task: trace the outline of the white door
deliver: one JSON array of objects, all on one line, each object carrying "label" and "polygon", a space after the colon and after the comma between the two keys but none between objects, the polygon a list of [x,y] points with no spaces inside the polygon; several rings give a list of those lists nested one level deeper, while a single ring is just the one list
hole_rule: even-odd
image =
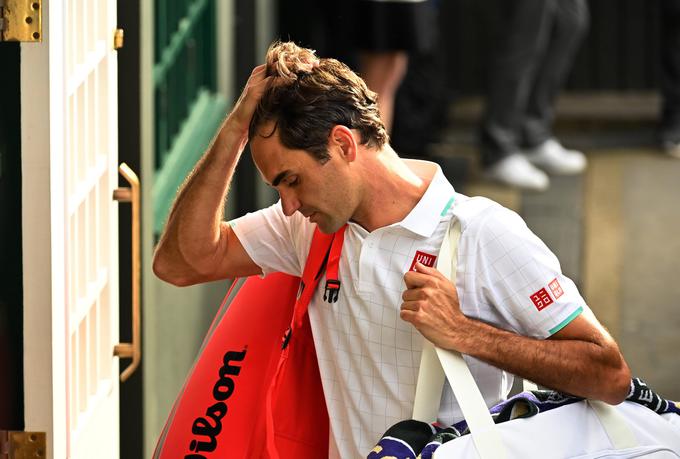
[{"label": "white door", "polygon": [[47,451],[50,458],[119,458],[119,400],[118,359],[112,355],[118,339],[118,204],[111,199],[117,184],[117,59],[113,44],[116,21],[116,0],[43,1],[43,6],[43,43],[22,44],[21,62],[23,241],[24,281],[24,309],[25,431],[47,431]]}]

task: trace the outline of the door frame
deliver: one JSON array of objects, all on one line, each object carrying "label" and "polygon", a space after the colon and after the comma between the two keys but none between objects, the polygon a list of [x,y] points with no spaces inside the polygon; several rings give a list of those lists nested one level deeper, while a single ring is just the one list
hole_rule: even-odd
[{"label": "door frame", "polygon": [[63,7],[51,8],[50,2],[43,2],[43,43],[21,43],[21,128],[22,172],[22,232],[24,311],[24,404],[25,430],[46,432],[47,457],[60,458],[67,455],[67,428],[64,421],[67,415],[65,376],[66,370],[66,354],[64,246],[65,229],[63,225],[52,225],[55,216],[63,220],[64,211],[64,171],[51,159],[64,157],[64,109],[62,93],[64,86],[63,55]]}]

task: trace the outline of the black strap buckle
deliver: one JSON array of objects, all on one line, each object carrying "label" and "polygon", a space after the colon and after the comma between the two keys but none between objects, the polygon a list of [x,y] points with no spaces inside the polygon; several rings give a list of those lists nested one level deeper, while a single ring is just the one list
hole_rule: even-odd
[{"label": "black strap buckle", "polygon": [[334,303],[338,301],[339,295],[339,289],[341,284],[339,280],[330,279],[326,281],[326,284],[323,299],[330,303]]}]

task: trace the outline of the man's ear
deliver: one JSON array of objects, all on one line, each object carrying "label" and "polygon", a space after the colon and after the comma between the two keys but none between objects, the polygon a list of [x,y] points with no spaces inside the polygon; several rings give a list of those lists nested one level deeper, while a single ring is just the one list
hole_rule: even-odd
[{"label": "man's ear", "polygon": [[352,162],[356,159],[358,144],[353,131],[344,125],[335,125],[330,132],[328,142],[329,148],[333,148],[340,153],[341,157],[348,162]]}]

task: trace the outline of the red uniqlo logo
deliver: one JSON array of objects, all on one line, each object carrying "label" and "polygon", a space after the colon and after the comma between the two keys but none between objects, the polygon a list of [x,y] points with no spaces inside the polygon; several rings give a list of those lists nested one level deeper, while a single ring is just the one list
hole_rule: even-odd
[{"label": "red uniqlo logo", "polygon": [[554,280],[549,283],[549,287],[551,290],[555,299],[557,299],[561,297],[564,293],[564,292],[561,286],[556,278]]},{"label": "red uniqlo logo", "polygon": [[538,291],[536,293],[532,294],[530,298],[533,303],[539,312],[540,311],[547,307],[554,302],[544,287]]},{"label": "red uniqlo logo", "polygon": [[436,256],[419,251],[417,251],[414,258],[409,270],[414,272],[415,264],[418,262],[426,266],[430,267],[434,267],[436,258]]}]

